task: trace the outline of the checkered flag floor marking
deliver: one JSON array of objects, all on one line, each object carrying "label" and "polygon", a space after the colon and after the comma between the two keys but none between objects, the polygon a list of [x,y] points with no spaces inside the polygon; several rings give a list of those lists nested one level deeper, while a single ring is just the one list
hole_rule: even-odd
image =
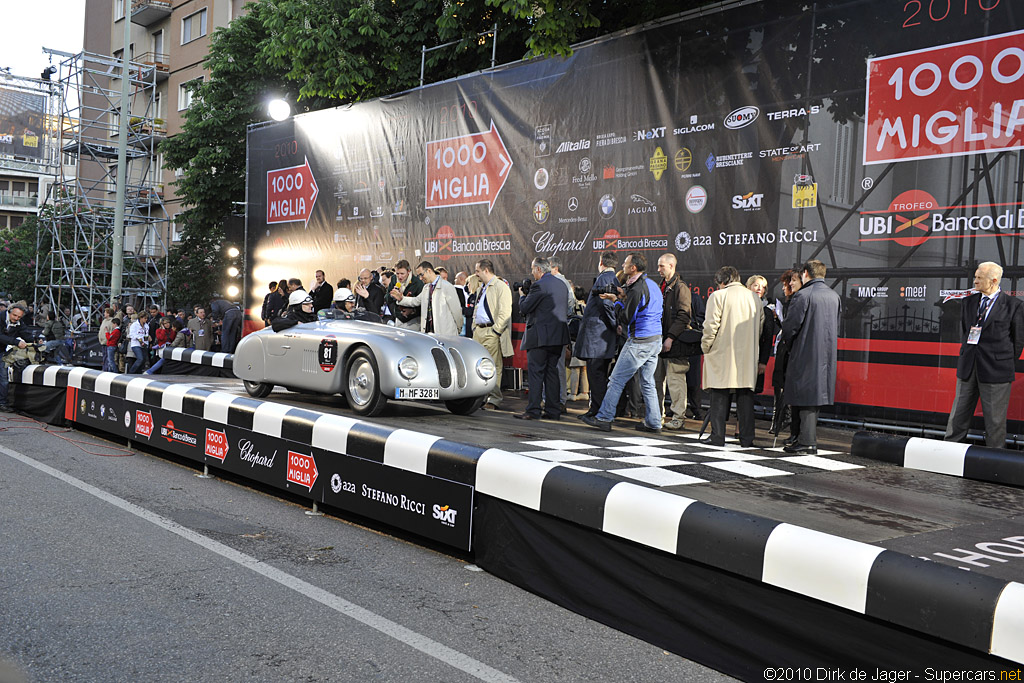
[{"label": "checkered flag floor marking", "polygon": [[782,448],[744,448],[733,438],[727,438],[724,446],[718,447],[697,443],[696,433],[653,437],[602,437],[585,441],[565,440],[536,440],[520,442],[524,449],[515,451],[521,455],[557,463],[562,466],[586,472],[600,472],[627,480],[660,488],[748,478],[765,478],[826,471],[858,469],[863,466],[844,461],[845,454],[835,451],[819,450],[817,455],[786,455]]}]

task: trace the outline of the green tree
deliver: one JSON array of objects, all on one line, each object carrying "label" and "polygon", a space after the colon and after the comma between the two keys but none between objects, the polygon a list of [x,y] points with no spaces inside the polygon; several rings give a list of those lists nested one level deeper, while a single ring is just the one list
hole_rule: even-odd
[{"label": "green tree", "polygon": [[[28,216],[20,226],[0,231],[0,291],[9,295],[12,300],[25,300],[31,302],[33,298],[37,252],[36,247],[38,220],[37,216]],[[48,251],[49,245],[44,245],[44,250]]]}]

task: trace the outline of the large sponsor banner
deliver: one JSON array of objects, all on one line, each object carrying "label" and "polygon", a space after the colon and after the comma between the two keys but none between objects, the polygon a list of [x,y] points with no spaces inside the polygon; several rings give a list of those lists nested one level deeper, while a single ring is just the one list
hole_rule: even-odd
[{"label": "large sponsor banner", "polygon": [[265,435],[245,429],[85,390],[68,388],[66,400],[66,417],[71,420],[137,441],[340,509],[355,513],[464,550],[471,550],[473,502],[474,489],[470,485],[390,467],[378,462]]},{"label": "large sponsor banner", "polygon": [[7,155],[19,158],[36,159],[43,159],[45,151],[44,146],[46,100],[44,96],[6,88],[0,88],[0,155]]},{"label": "large sponsor banner", "polygon": [[[258,308],[270,281],[297,276],[307,281],[319,267],[332,282],[406,258],[471,273],[476,260],[487,257],[510,283],[528,276],[534,256],[560,256],[566,276],[586,289],[593,281],[600,252],[642,253],[654,274],[659,255],[672,253],[695,294],[707,298],[715,270],[724,264],[769,278],[771,300],[781,299],[781,272],[811,258],[821,259],[844,302],[837,401],[861,416],[900,419],[919,412],[938,422],[952,403],[961,303],[978,261],[993,260],[1007,268],[1003,291],[1018,296],[1024,215],[1024,173],[1019,150],[1024,132],[1024,16],[1007,0],[911,0],[828,0],[802,5],[783,0],[768,0],[628,33],[580,47],[568,58],[531,61],[344,108],[316,112],[249,131],[248,306]],[[1015,390],[1010,419],[1024,419],[1024,402]]]}]

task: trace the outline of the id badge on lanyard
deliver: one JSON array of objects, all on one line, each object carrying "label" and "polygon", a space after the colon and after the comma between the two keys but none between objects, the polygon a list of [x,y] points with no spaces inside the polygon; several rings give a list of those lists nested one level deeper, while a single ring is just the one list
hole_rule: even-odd
[{"label": "id badge on lanyard", "polygon": [[972,345],[977,345],[980,341],[981,333],[982,329],[980,325],[971,326],[966,343]]}]

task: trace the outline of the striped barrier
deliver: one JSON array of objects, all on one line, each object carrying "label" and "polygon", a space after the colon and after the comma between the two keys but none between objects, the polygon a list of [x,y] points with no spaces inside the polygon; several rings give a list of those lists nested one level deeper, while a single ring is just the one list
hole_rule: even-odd
[{"label": "striped barrier", "polygon": [[204,351],[187,348],[165,348],[158,350],[158,356],[163,359],[176,361],[231,370],[233,366],[233,354],[228,353]]},{"label": "striped barrier", "polygon": [[31,366],[22,373],[21,383],[91,391],[268,435],[293,440],[374,461],[410,472],[435,476],[474,486],[476,491],[515,504],[858,613],[1024,664],[1024,585],[931,562],[877,546],[711,505],[664,491],[619,481],[497,449],[485,449],[425,434],[281,404],[142,377],[77,368]]},{"label": "striped barrier", "polygon": [[854,435],[851,453],[853,455],[891,463],[908,468],[988,482],[1024,486],[1024,452],[915,437],[902,437],[862,431]]}]

